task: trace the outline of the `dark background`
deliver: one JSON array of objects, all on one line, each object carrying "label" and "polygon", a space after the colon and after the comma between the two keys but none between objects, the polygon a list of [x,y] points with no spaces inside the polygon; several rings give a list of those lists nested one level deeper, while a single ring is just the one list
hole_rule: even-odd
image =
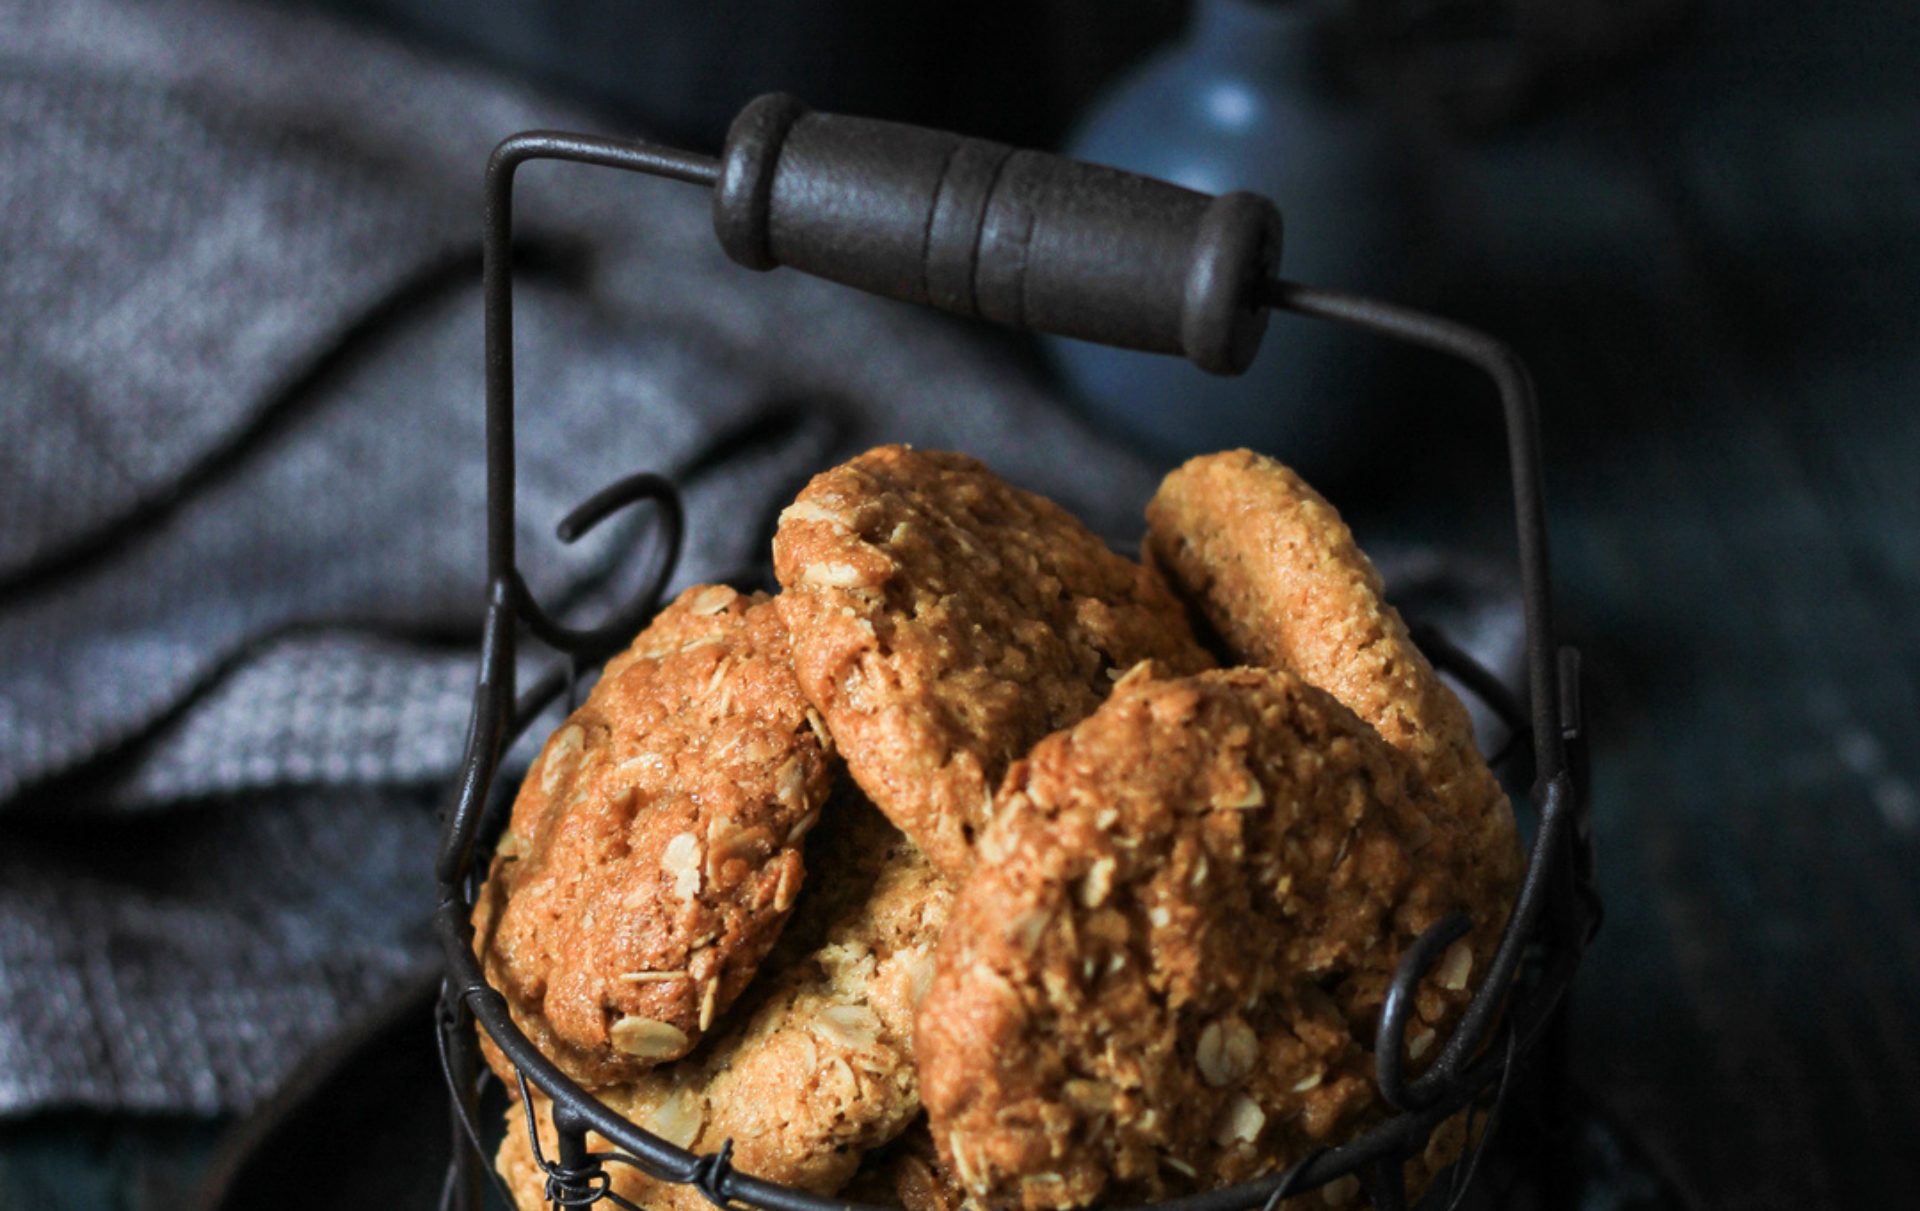
[{"label": "dark background", "polygon": [[[1888,0],[1705,0],[1690,6],[1616,6],[1620,35],[1565,27],[1608,6],[1510,7],[1527,18],[1446,38],[1393,25],[1390,5],[1356,7],[1343,69],[1425,117],[1441,151],[1449,211],[1436,293],[1442,308],[1509,338],[1531,362],[1541,390],[1562,630],[1588,653],[1596,743],[1595,816],[1607,921],[1576,990],[1575,1069],[1583,1085],[1622,1116],[1681,1187],[1706,1207],[1801,1209],[1909,1205],[1920,1181],[1920,424],[1920,6]],[[1101,86],[1182,27],[1181,5],[1082,1],[955,6],[837,3],[613,6],[564,4],[510,10],[409,0],[337,0],[351,16],[580,91],[610,117],[708,145],[741,99],[778,84],[820,105],[922,120],[1029,143],[1055,145]],[[1398,370],[1437,401],[1380,427],[1334,494],[1366,541],[1422,538],[1503,561],[1509,548],[1498,430],[1466,375],[1410,357]],[[0,1206],[166,1207],[190,1191],[223,1123],[59,1115],[0,1125]]]}]

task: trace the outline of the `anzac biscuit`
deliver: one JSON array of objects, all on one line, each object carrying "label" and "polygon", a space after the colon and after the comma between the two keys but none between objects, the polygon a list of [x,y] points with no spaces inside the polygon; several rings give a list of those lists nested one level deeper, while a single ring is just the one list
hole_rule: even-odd
[{"label": "anzac biscuit", "polygon": [[[851,1179],[865,1154],[897,1137],[920,1112],[912,1052],[913,1009],[930,976],[933,952],[952,898],[928,862],[872,806],[856,799],[832,804],[808,854],[814,874],[795,917],[750,991],[695,1053],[600,1094],[609,1106],[645,1129],[693,1152],[714,1153],[730,1138],[733,1164],[743,1172],[830,1195]],[[544,1206],[544,1180],[528,1146],[524,1109],[512,1106],[496,1165],[525,1211]],[[699,1211],[709,1206],[697,1189],[655,1181],[625,1165],[608,1166],[614,1191],[644,1207]],[[557,1156],[549,1100],[535,1091],[534,1109],[545,1157]],[[589,1135],[590,1150],[611,1146],[597,1135]]]},{"label": "anzac biscuit", "polygon": [[[542,1051],[583,1084],[608,1085],[685,1054],[741,992],[776,939],[799,891],[804,871],[801,843],[831,785],[826,733],[793,679],[784,628],[772,603],[719,585],[685,591],[607,669],[586,701],[549,740],[525,778],[476,911],[476,944],[492,984],[506,996],[517,1024]],[[489,1046],[489,1058],[505,1078],[510,1074]]]},{"label": "anzac biscuit", "polygon": [[1204,615],[1241,660],[1288,669],[1334,695],[1414,763],[1440,805],[1466,824],[1477,847],[1486,908],[1502,919],[1518,879],[1520,858],[1511,804],[1476,749],[1468,713],[1410,638],[1402,618],[1385,600],[1382,581],[1335,509],[1291,469],[1266,456],[1240,450],[1196,457],[1168,475],[1148,507],[1147,556]]},{"label": "anzac biscuit", "polygon": [[[1456,822],[1437,814],[1410,764],[1333,697],[1283,670],[1235,669],[1164,681],[1131,672],[1088,720],[1044,740],[1009,771],[979,845],[980,860],[958,899],[917,1024],[922,1092],[939,1152],[968,1193],[990,1207],[1058,1208],[1181,1194],[1276,1172],[1313,1148],[1340,1142],[1378,1118],[1370,1040],[1384,986],[1406,945],[1449,911],[1469,906],[1458,869],[1470,854]],[[1455,944],[1420,988],[1408,1037],[1413,1070],[1469,995],[1469,976],[1483,967],[1493,936],[1483,929]],[[1403,836],[1399,819],[1436,813],[1429,836]]]},{"label": "anzac biscuit", "polygon": [[1057,504],[1006,484],[978,461],[961,455],[887,445],[815,477],[782,516],[774,544],[775,568],[785,590],[777,603],[791,633],[796,674],[808,698],[820,709],[857,782],[950,879],[962,877],[994,786],[1010,762],[1045,734],[1082,719],[1100,703],[1115,676],[1142,660],[1157,657],[1178,673],[1212,664],[1188,630],[1182,608],[1150,570],[1115,553]]}]

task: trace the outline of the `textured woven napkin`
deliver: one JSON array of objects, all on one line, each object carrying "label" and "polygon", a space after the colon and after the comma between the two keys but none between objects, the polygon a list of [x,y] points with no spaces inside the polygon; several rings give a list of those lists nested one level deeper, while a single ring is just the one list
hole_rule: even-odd
[{"label": "textured woven napkin", "polygon": [[[0,1],[0,563],[0,1115],[57,1106],[214,1112],[248,1105],[342,1017],[431,955],[425,930],[436,791],[455,766],[466,720],[478,613],[483,477],[477,238],[480,168],[493,141],[522,127],[606,125],[508,84],[298,12],[214,2]],[[686,490],[690,525],[679,584],[757,565],[776,509],[814,469],[884,439],[969,450],[1116,535],[1136,534],[1152,471],[1072,420],[1033,378],[962,327],[797,275],[740,271],[716,251],[700,191],[594,170],[538,165],[521,173],[518,323],[522,561],[542,597],[588,610],[617,596],[636,522],[567,551],[552,538],[552,523],[597,487],[639,468],[673,473]]]}]

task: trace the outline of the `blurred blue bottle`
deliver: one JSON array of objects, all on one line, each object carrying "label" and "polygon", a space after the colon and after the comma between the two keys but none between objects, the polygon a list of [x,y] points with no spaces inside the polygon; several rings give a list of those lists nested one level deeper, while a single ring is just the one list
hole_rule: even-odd
[{"label": "blurred blue bottle", "polygon": [[[1142,172],[1211,194],[1246,188],[1274,198],[1286,223],[1280,272],[1293,280],[1402,297],[1419,209],[1416,174],[1404,140],[1380,108],[1330,88],[1323,3],[1198,0],[1190,35],[1143,64],[1092,110],[1067,150],[1077,158]],[[1381,418],[1377,391],[1382,344],[1328,325],[1275,314],[1256,364],[1240,379],[1211,376],[1181,360],[1056,339],[1050,345],[1065,375],[1093,414],[1169,458],[1245,444],[1276,456],[1311,474],[1337,473]]]}]

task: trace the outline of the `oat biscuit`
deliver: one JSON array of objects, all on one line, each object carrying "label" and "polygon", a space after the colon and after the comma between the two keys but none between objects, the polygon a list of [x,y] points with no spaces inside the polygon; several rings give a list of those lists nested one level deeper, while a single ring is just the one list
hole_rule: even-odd
[{"label": "oat biscuit", "polygon": [[1284,464],[1248,450],[1197,456],[1167,476],[1148,508],[1148,557],[1205,616],[1242,660],[1291,670],[1331,693],[1412,760],[1442,805],[1468,825],[1480,854],[1488,908],[1502,916],[1518,880],[1520,857],[1511,805],[1476,748],[1468,714],[1411,640],[1399,613],[1386,603],[1380,577],[1333,506]]},{"label": "oat biscuit", "polygon": [[[1275,1172],[1311,1148],[1341,1141],[1383,1114],[1372,1087],[1371,1033],[1385,985],[1403,948],[1445,913],[1467,905],[1459,870],[1470,854],[1456,822],[1437,813],[1411,764],[1331,696],[1284,670],[1238,669],[1156,681],[1143,670],[1127,675],[1096,714],[1040,743],[1006,775],[971,878],[960,893],[917,1024],[922,1092],[939,1152],[967,1191],[985,1205],[1053,1208],[1181,1194]],[[1455,945],[1420,989],[1409,1035],[1414,1070],[1464,1002],[1494,938],[1484,929]],[[1403,836],[1399,819],[1437,814],[1427,836]]]},{"label": "oat biscuit", "polygon": [[1042,736],[1087,716],[1102,700],[1116,675],[1143,659],[1160,658],[1175,672],[1193,672],[1212,663],[1190,634],[1182,608],[1150,570],[1117,554],[1054,502],[1009,486],[974,458],[887,445],[815,477],[783,514],[774,544],[775,568],[785,591],[777,603],[792,635],[795,672],[809,699],[820,709],[857,782],[949,878],[959,879],[970,863],[970,841],[1005,767]]},{"label": "oat biscuit", "polygon": [[[796,916],[747,995],[695,1053],[600,1094],[608,1105],[632,1121],[682,1147],[709,1154],[731,1138],[734,1164],[742,1171],[822,1193],[834,1193],[852,1177],[865,1154],[898,1136],[920,1111],[912,1052],[913,1009],[931,974],[933,952],[952,897],[929,863],[870,804],[834,801],[807,854],[814,873]],[[516,1105],[508,1111],[508,1132],[496,1163],[525,1211],[542,1206],[544,1180],[528,1148],[524,1112]],[[613,1190],[646,1207],[691,1211],[709,1207],[698,1190],[654,1181],[628,1166],[610,1165]],[[535,1109],[546,1157],[557,1155],[547,1099],[535,1092]],[[595,1134],[589,1147],[609,1147]]]},{"label": "oat biscuit", "polygon": [[687,590],[609,665],[584,704],[555,732],[527,774],[476,911],[476,943],[491,982],[507,997],[517,1023],[540,1049],[584,1085],[608,1085],[686,1053],[746,986],[794,904],[803,876],[802,840],[832,785],[825,732],[793,680],[786,634],[772,603],[719,585]]}]

